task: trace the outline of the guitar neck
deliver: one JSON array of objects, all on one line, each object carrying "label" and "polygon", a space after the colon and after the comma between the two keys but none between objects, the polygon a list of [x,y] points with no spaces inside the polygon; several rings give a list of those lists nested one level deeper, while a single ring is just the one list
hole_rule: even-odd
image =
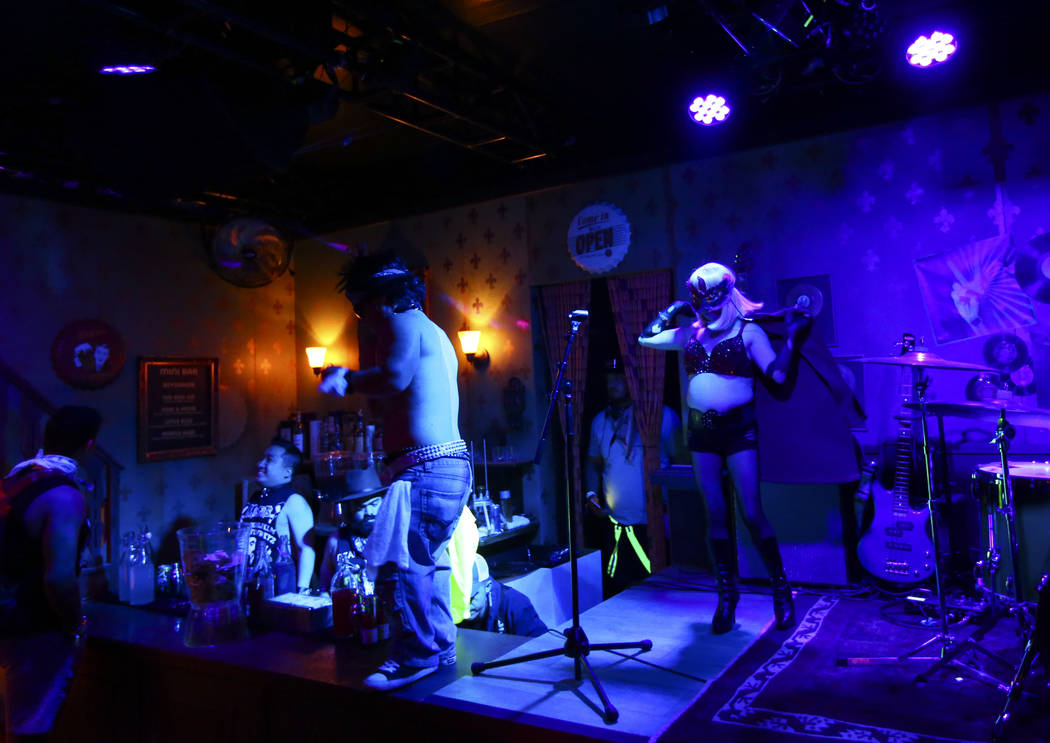
[{"label": "guitar neck", "polygon": [[895,458],[893,498],[893,511],[898,512],[910,512],[910,485],[913,462],[914,442],[914,432],[913,427],[914,413],[903,405],[911,401],[914,385],[910,370],[902,370],[902,378],[900,389],[902,404],[895,418],[898,423]]}]

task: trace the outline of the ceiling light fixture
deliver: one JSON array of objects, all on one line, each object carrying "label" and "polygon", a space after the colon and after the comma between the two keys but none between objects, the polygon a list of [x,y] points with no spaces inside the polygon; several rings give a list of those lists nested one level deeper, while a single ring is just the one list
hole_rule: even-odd
[{"label": "ceiling light fixture", "polygon": [[925,68],[943,63],[955,53],[958,47],[958,43],[952,34],[935,30],[928,39],[925,35],[919,37],[908,47],[906,56],[909,64],[916,67]]},{"label": "ceiling light fixture", "polygon": [[690,118],[696,123],[708,126],[724,122],[730,113],[730,108],[726,103],[726,99],[722,96],[715,94],[709,94],[705,97],[701,96],[695,97],[689,107]]},{"label": "ceiling light fixture", "polygon": [[127,65],[105,66],[99,69],[99,73],[102,74],[128,75],[143,74],[154,72],[156,68],[154,66],[145,64],[139,65]]}]

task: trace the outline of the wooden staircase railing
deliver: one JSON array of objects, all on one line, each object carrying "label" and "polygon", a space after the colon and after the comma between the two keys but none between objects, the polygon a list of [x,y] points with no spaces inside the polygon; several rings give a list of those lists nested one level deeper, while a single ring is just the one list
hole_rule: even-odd
[{"label": "wooden staircase railing", "polygon": [[[41,395],[11,366],[0,359],[0,476],[6,474],[14,464],[32,457],[42,446],[44,428],[48,419],[57,407]],[[118,557],[113,553],[119,543],[119,524],[118,515],[121,471],[125,468],[103,448],[96,445],[89,457],[78,472],[78,476],[85,484],[91,533],[87,547],[90,551],[89,564],[107,563]]]}]

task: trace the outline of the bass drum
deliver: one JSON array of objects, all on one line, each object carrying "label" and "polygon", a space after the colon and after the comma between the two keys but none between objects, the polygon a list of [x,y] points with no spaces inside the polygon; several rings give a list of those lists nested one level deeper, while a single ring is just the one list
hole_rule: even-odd
[{"label": "bass drum", "polygon": [[[980,535],[980,547],[982,556],[987,553],[989,543],[993,536],[1000,554],[1000,561],[993,589],[1000,594],[1012,597],[1015,591],[1007,579],[1016,579],[1021,587],[1022,600],[1033,603],[1037,600],[1040,577],[1045,571],[1044,560],[1050,552],[1050,464],[1036,461],[1010,461],[1008,465],[1014,507],[1016,536],[1018,544],[1018,565],[1016,571],[1012,565],[1009,535],[1005,513],[998,513],[999,485],[1002,480],[1002,468],[999,462],[980,465],[973,474],[973,490],[981,505],[982,517]],[[984,578],[986,582],[991,578],[986,572]]]}]

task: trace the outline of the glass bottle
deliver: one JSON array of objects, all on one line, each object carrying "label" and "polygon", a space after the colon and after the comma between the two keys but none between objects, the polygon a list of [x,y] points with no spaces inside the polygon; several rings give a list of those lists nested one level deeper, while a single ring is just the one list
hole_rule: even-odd
[{"label": "glass bottle", "polygon": [[274,591],[276,596],[286,593],[295,593],[297,589],[297,572],[292,559],[290,543],[290,536],[283,534],[279,536],[276,561],[273,567],[274,579]]},{"label": "glass bottle", "polygon": [[360,609],[360,601],[361,589],[358,571],[355,570],[349,553],[345,552],[336,555],[337,570],[331,581],[330,590],[332,601],[333,623],[333,633],[338,638],[346,638],[356,635],[359,627],[358,616]]},{"label": "glass bottle", "polygon": [[353,430],[352,451],[354,455],[354,460],[358,467],[363,467],[365,448],[365,427],[364,423],[363,410],[358,410],[355,418]]},{"label": "glass bottle", "polygon": [[302,412],[296,411],[293,418],[292,437],[292,444],[298,449],[301,454],[305,452],[304,446],[305,440],[305,430],[302,418]]},{"label": "glass bottle", "polygon": [[380,464],[384,456],[383,431],[381,424],[377,423],[373,437],[373,454],[374,460]]},{"label": "glass bottle", "polygon": [[155,597],[155,583],[151,544],[151,533],[144,527],[138,538],[130,555],[129,566],[129,603],[134,606],[151,603]]},{"label": "glass bottle", "polygon": [[130,575],[130,566],[131,554],[135,544],[136,535],[134,531],[129,531],[123,535],[121,552],[118,563],[118,600],[121,602],[129,602]]},{"label": "glass bottle", "polygon": [[333,412],[330,416],[330,444],[333,451],[340,451],[343,449],[342,438],[342,425],[340,412]]},{"label": "glass bottle", "polygon": [[331,444],[329,420],[328,416],[321,419],[319,427],[320,429],[320,439],[318,449],[318,453],[321,453],[331,451]]}]

